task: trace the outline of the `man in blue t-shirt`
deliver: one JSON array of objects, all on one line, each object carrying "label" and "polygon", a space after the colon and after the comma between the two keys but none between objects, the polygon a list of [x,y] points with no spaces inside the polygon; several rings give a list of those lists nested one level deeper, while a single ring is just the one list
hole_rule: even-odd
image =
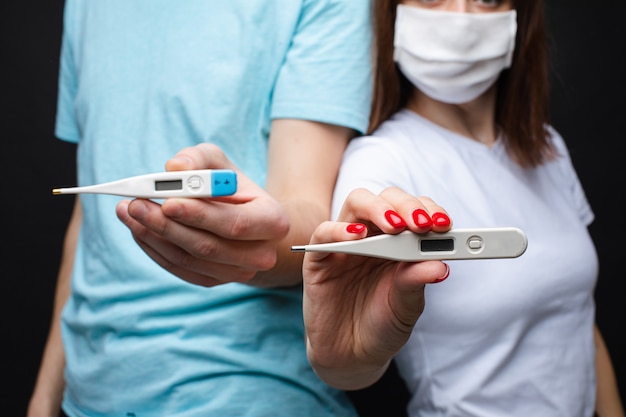
[{"label": "man in blue t-shirt", "polygon": [[330,388],[318,379],[307,362],[301,311],[301,256],[289,252],[290,245],[306,243],[314,227],[329,216],[331,195],[342,153],[349,139],[366,130],[370,101],[370,2],[361,0],[284,0],[227,1],[117,0],[96,1],[66,0],[56,128],[57,138],[77,144],[77,173],[79,185],[90,185],[167,169],[236,168],[239,188],[235,196],[217,199],[129,200],[107,195],[80,195],[69,223],[59,275],[53,322],[29,409],[29,416],[56,415],[60,407],[68,417],[102,416],[355,416],[355,410],[342,392]]}]

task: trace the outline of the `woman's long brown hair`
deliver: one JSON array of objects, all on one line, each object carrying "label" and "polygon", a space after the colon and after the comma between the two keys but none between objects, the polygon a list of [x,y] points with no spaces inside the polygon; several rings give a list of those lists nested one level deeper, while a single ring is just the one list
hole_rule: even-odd
[{"label": "woman's long brown hair", "polygon": [[[549,139],[547,128],[549,121],[549,91],[547,49],[547,43],[542,0],[513,0],[513,6],[516,10],[518,27],[514,54],[511,67],[501,73],[498,83],[495,122],[503,130],[507,151],[522,167],[531,167],[539,165],[555,156],[556,152]],[[407,105],[413,86],[399,70],[393,59],[396,10],[400,0],[374,0],[374,75],[373,98],[370,122],[368,133],[372,132],[395,113]]]}]

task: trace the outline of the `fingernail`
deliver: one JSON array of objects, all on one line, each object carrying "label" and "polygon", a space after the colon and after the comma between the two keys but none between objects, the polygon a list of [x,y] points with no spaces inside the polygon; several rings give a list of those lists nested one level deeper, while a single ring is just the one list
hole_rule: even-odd
[{"label": "fingernail", "polygon": [[416,225],[421,228],[428,228],[432,226],[433,222],[431,218],[424,209],[416,209],[412,214],[413,219]]},{"label": "fingernail", "polygon": [[130,216],[137,220],[142,220],[146,216],[148,212],[148,208],[145,202],[139,199],[131,201],[128,206],[128,212]]},{"label": "fingernail", "polygon": [[444,264],[446,267],[446,271],[443,277],[440,278],[432,282],[435,283],[439,283],[445,280],[449,277],[450,273],[450,268],[448,264]]},{"label": "fingernail", "polygon": [[444,213],[440,212],[436,212],[431,216],[432,218],[433,224],[437,226],[447,226],[451,224],[450,218]]},{"label": "fingernail", "polygon": [[181,165],[190,166],[192,166],[192,159],[187,156],[182,155],[178,155],[171,158],[169,162],[175,162]]},{"label": "fingernail", "polygon": [[359,223],[351,223],[346,227],[346,231],[350,233],[360,234],[361,233],[366,229],[366,225]]},{"label": "fingernail", "polygon": [[392,210],[389,210],[385,212],[385,217],[386,219],[393,227],[398,228],[403,228],[407,226],[407,224],[406,223],[398,213]]}]

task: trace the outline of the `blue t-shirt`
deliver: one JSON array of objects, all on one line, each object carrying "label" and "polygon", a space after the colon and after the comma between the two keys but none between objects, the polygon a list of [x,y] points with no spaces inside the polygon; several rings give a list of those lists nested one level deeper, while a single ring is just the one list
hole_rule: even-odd
[{"label": "blue t-shirt", "polygon": [[[272,118],[297,118],[347,126],[362,132],[366,128],[371,95],[369,1],[360,0],[113,0],[99,1],[67,0],[65,11],[56,132],[58,138],[78,144],[78,185],[87,185],[164,170],[164,163],[182,148],[204,142],[216,143],[249,176],[260,185],[265,183],[267,143]],[[67,360],[63,408],[69,416],[171,416],[351,416],[356,414],[344,394],[323,384],[310,368],[305,355],[300,288],[268,290],[233,283],[209,289],[191,285],[163,270],[138,247],[127,228],[116,218],[115,209],[119,196],[83,195],[82,199],[84,217],[76,252],[71,295],[62,315],[62,331]]]}]

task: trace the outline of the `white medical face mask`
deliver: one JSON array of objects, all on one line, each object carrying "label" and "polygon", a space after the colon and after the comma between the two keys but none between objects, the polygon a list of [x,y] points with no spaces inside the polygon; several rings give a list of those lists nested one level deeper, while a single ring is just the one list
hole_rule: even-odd
[{"label": "white medical face mask", "polygon": [[412,6],[398,5],[395,25],[394,58],[403,74],[420,90],[431,98],[447,103],[454,104],[466,103],[478,97],[494,84],[502,70],[511,66],[517,27],[515,10],[489,13],[463,13],[444,11],[436,11]]}]

